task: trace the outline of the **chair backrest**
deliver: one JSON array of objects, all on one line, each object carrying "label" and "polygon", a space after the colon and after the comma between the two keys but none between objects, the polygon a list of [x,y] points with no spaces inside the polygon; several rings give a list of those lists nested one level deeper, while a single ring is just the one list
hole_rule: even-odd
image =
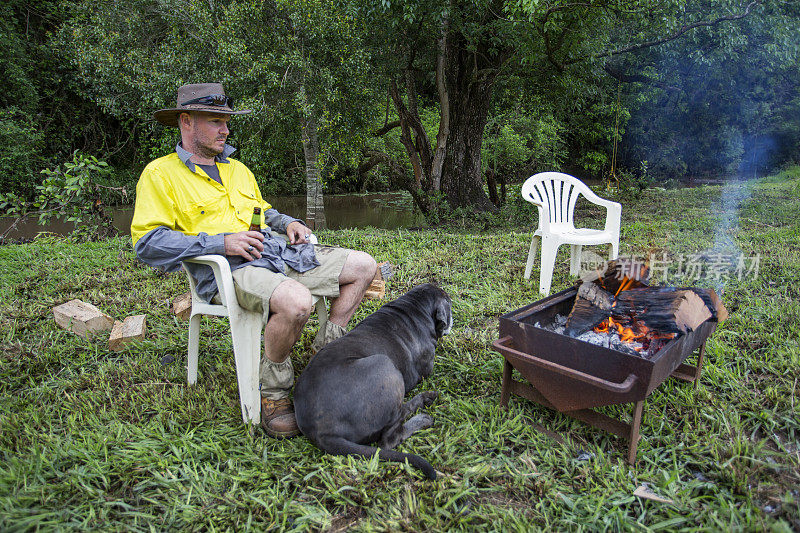
[{"label": "chair backrest", "polygon": [[574,207],[580,194],[592,194],[590,189],[583,182],[572,176],[557,172],[543,172],[530,177],[525,182],[522,187],[521,193],[524,199],[536,205],[539,210],[540,220],[540,227],[544,228],[550,224],[573,224]]}]

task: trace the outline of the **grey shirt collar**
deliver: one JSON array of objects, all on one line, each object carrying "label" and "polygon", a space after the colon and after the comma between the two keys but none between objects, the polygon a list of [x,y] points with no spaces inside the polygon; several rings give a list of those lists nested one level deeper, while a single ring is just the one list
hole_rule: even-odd
[{"label": "grey shirt collar", "polygon": [[[180,142],[176,146],[175,150],[180,160],[188,167],[190,171],[195,172],[195,164],[190,159],[194,154],[184,149]],[[225,163],[229,163],[227,158],[237,149],[230,145],[225,144],[222,153],[214,157],[216,162]]]}]

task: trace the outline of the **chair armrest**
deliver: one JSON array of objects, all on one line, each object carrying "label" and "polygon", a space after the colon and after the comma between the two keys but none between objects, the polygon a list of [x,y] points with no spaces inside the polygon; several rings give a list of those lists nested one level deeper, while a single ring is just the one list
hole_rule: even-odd
[{"label": "chair armrest", "polygon": [[220,254],[205,254],[207,255],[202,255],[184,259],[185,262],[191,262],[195,263],[204,264],[211,266],[215,264],[220,266],[221,269],[226,267],[230,270],[229,264],[224,256]]},{"label": "chair armrest", "polygon": [[[185,262],[207,265],[212,268],[221,299],[227,307],[228,297],[235,298],[235,294],[232,276],[229,262],[225,256],[217,254],[207,254],[182,260]],[[194,281],[187,271],[190,283],[193,300],[197,297]],[[310,234],[308,239],[311,244],[318,244],[318,239],[314,234]]]},{"label": "chair armrest", "polygon": [[550,232],[550,218],[549,207],[547,203],[539,202],[530,198],[524,198],[529,202],[537,207],[537,213],[539,218],[538,223],[538,228],[546,233]]},{"label": "chair armrest", "polygon": [[[207,254],[186,259],[182,261],[185,262],[207,265],[212,268],[221,299],[227,305],[229,297],[235,298],[233,283],[229,262],[225,256],[216,254]],[[193,300],[196,296],[196,291],[192,282],[192,292]]]},{"label": "chair armrest", "polygon": [[607,210],[607,216],[605,226],[605,231],[618,235],[620,230],[621,220],[621,204],[614,202],[608,201]]},{"label": "chair armrest", "polygon": [[605,226],[605,231],[613,233],[618,233],[620,228],[621,214],[621,204],[613,201],[601,198],[587,187],[585,192],[584,190],[582,193],[586,200],[596,205],[606,208],[607,212]]},{"label": "chair armrest", "polygon": [[607,200],[599,196],[586,185],[585,189],[580,192],[589,202],[609,208],[612,204],[621,205],[617,203],[610,200]]}]

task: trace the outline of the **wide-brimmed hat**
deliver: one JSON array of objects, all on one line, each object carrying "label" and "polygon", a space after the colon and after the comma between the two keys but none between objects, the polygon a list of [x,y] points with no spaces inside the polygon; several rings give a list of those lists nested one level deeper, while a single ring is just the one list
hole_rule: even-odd
[{"label": "wide-brimmed hat", "polygon": [[221,83],[204,83],[202,84],[190,84],[182,86],[178,89],[177,100],[177,107],[158,110],[153,115],[158,122],[167,126],[178,127],[177,118],[180,113],[192,111],[199,111],[231,115],[247,114],[253,111],[249,109],[233,111],[231,101],[225,94]]}]

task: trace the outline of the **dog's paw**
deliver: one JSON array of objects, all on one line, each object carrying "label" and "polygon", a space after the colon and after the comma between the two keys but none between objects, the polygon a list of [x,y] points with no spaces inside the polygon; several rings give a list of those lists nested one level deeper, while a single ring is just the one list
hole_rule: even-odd
[{"label": "dog's paw", "polygon": [[429,406],[437,399],[438,395],[438,391],[426,391],[420,394],[421,398],[422,396],[424,406]]},{"label": "dog's paw", "polygon": [[434,426],[434,421],[433,417],[426,413],[422,413],[416,416],[420,418],[418,418],[418,429],[426,429]]}]

